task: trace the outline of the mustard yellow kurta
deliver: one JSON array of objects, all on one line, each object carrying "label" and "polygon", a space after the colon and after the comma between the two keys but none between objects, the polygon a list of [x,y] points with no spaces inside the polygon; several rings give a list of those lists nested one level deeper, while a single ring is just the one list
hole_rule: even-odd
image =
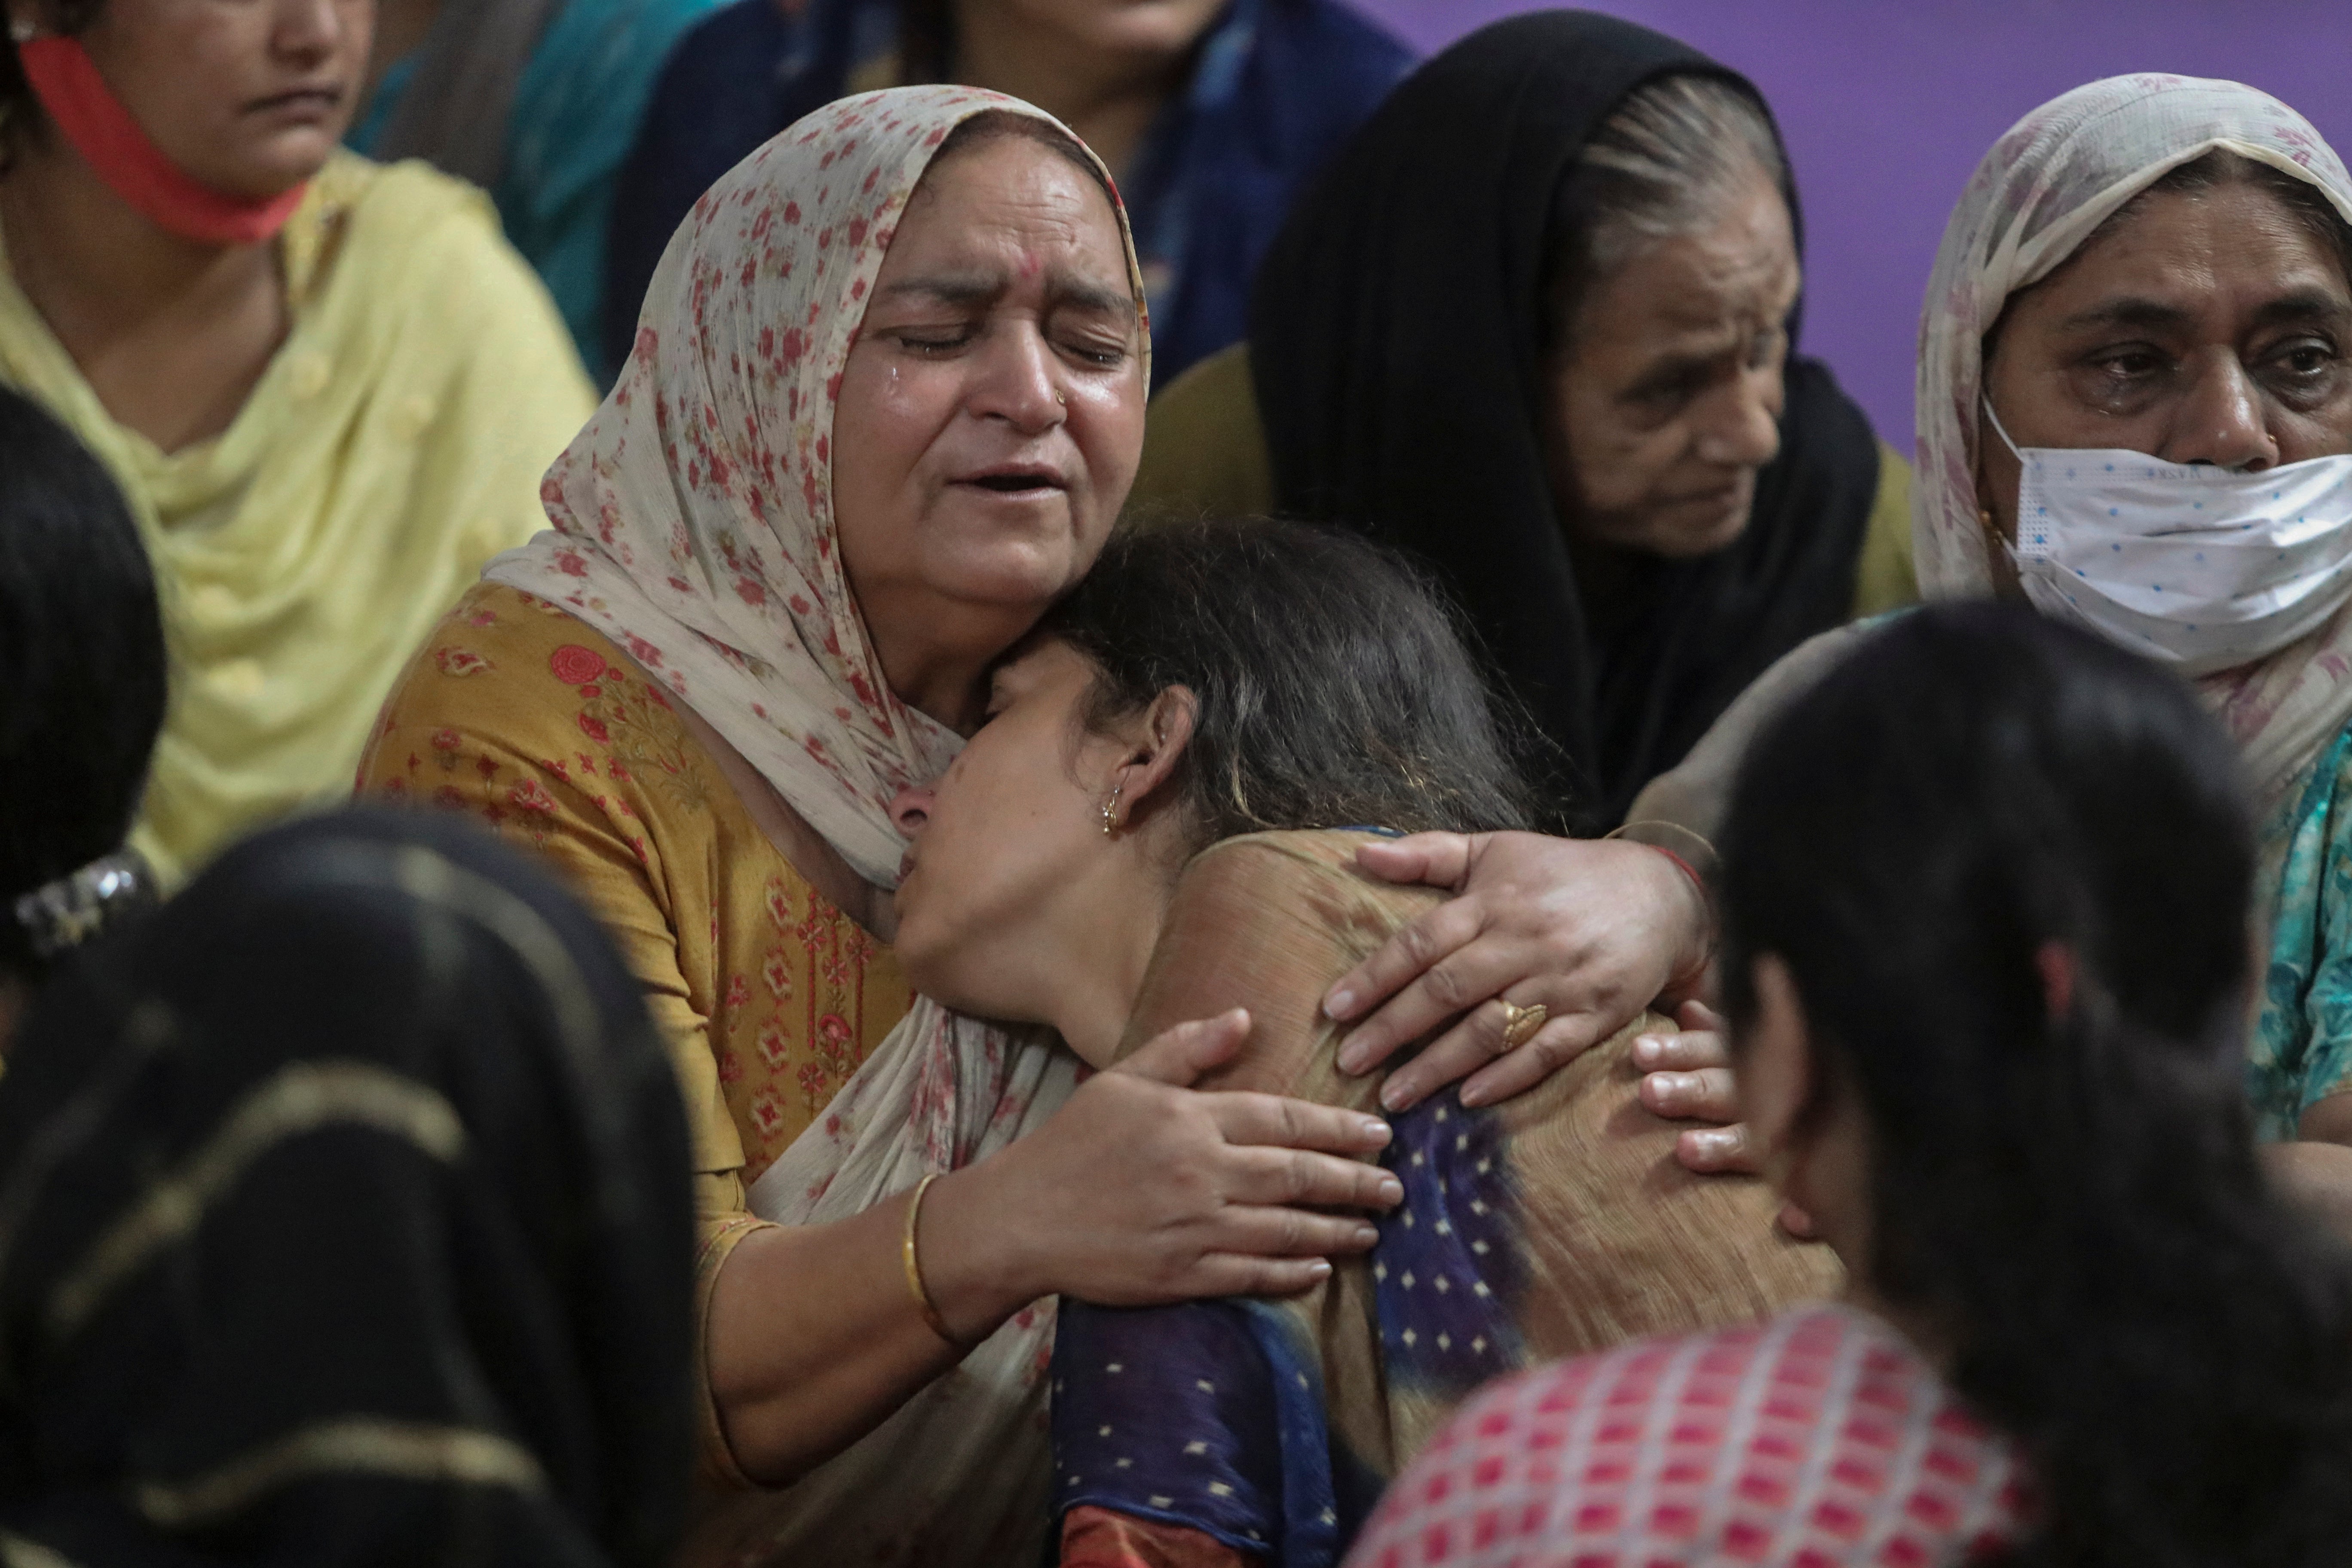
[{"label": "mustard yellow kurta", "polygon": [[300,807],[342,798],[375,711],[408,655],[489,558],[546,526],[537,493],[542,472],[593,410],[593,395],[545,289],[500,237],[495,214],[478,191],[415,163],[384,167],[339,153],[314,180],[278,241],[289,310],[290,331],[227,430],[171,454],[115,422],[0,258],[0,379],[46,405],[104,462],[124,492],[155,563],[173,666],[171,704],[134,841],[169,881],[178,881],[233,836]]},{"label": "mustard yellow kurta", "polygon": [[[1199,363],[1154,397],[1150,406],[1144,455],[1129,502],[1129,514],[1148,521],[1152,515],[1252,515],[1270,512],[1276,506],[1275,479],[1251,374],[1248,343],[1237,343]],[[1909,467],[1882,441],[1877,487],[1857,566],[1853,617],[1858,619],[1919,602],[1911,549]]]},{"label": "mustard yellow kurta", "polygon": [[[912,993],[890,951],[812,888],[753,821],[712,759],[673,711],[667,695],[605,638],[556,606],[510,587],[485,583],[471,589],[429,637],[390,698],[359,772],[362,796],[458,809],[545,854],[620,945],[670,1047],[687,1103],[697,1171],[699,1299],[703,1308],[723,1260],[756,1223],[744,1207],[744,1188],[814,1119],[911,1005]],[[707,1426],[704,1459],[714,1473],[732,1479],[723,1442]]]}]

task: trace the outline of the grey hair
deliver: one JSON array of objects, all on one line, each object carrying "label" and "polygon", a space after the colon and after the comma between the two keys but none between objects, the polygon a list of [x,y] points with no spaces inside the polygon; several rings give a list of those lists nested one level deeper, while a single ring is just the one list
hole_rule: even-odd
[{"label": "grey hair", "polygon": [[1562,337],[1589,290],[1655,244],[1706,229],[1723,216],[1727,206],[1759,173],[1782,192],[1789,184],[1785,155],[1763,107],[1751,92],[1731,80],[1710,75],[1682,74],[1650,81],[1629,95],[1585,143],[1562,184],[1551,221],[1548,288],[1553,337]]}]

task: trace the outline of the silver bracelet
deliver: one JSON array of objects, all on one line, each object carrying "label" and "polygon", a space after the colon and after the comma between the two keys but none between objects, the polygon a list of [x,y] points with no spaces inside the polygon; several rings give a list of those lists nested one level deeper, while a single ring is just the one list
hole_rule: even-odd
[{"label": "silver bracelet", "polygon": [[104,857],[16,899],[12,912],[34,955],[46,961],[88,941],[127,914],[156,904],[161,900],[153,871],[135,850],[125,848]]}]

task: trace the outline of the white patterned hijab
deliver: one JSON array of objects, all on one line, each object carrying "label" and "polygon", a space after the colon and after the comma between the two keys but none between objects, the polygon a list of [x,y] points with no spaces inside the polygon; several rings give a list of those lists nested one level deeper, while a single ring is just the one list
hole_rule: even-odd
[{"label": "white patterned hijab", "polygon": [[[2111,78],[2078,88],[2030,112],[1994,143],[1978,167],[1949,219],[1928,287],[1920,327],[1913,526],[1920,587],[1929,601],[1987,595],[1993,590],[1975,484],[1982,341],[2012,295],[2051,275],[2107,218],[2167,173],[2215,149],[2226,149],[2312,184],[2352,223],[2352,180],[2336,153],[2301,115],[2265,93],[2235,82],[2164,75]],[[2265,803],[2281,795],[2352,716],[2352,605],[2322,628],[2270,658],[2197,683],[2248,757],[2251,775]]]},{"label": "white patterned hijab", "polygon": [[[940,773],[961,741],[890,692],[845,574],[832,499],[832,425],[838,382],[897,223],[934,154],[958,123],[992,110],[1056,122],[1020,100],[958,86],[919,86],[852,97],[812,113],[745,159],[704,195],[665,251],[619,382],[541,486],[553,530],[495,562],[485,575],[551,601],[607,635],[719,732],[870,883],[895,887],[905,845],[887,812],[899,789]],[[705,1511],[678,1560],[688,1564],[838,1563],[942,1568],[1035,1561],[1046,1529],[1050,1467],[1043,1413],[1054,1316],[1050,1301],[1024,1311],[865,1438],[782,1490],[732,1493]],[[1077,1062],[1047,1031],[995,1027],[920,998],[818,1118],[763,1173],[748,1196],[753,1213],[785,1225],[821,1224],[858,1215],[931,1173],[970,1165],[1039,1126],[1071,1093]],[[1141,278],[1120,208],[1130,287],[1142,316]]]},{"label": "white patterned hijab", "polygon": [[[959,737],[890,692],[845,576],[833,508],[831,452],[835,391],[897,223],[940,145],[962,121],[993,110],[1060,124],[1023,101],[977,89],[922,85],[850,97],[809,115],[751,153],[705,193],[668,245],[647,293],[634,348],[613,391],[544,479],[541,497],[554,529],[494,562],[485,575],[554,602],[608,636],[718,731],[870,883],[894,887],[905,845],[887,809],[900,789],[937,775],[961,747]],[[1117,211],[1139,314],[1144,291],[1123,206]]]}]

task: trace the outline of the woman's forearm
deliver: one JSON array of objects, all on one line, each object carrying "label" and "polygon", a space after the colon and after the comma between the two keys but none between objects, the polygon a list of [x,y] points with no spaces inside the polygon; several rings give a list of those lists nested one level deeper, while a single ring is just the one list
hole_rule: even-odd
[{"label": "woman's forearm", "polygon": [[710,1305],[706,1352],[713,1400],[738,1468],[757,1483],[780,1486],[859,1438],[1019,1310],[1051,1294],[1129,1305],[1235,1294],[1297,1292],[1329,1275],[1328,1257],[1369,1250],[1378,1233],[1358,1215],[1392,1207],[1403,1195],[1397,1177],[1364,1161],[1390,1141],[1386,1121],[1356,1111],[1249,1093],[1194,1092],[1186,1086],[1229,1058],[1249,1025],[1238,1013],[1175,1026],[1082,1087],[1041,1129],[930,1185],[919,1213],[919,1256],[926,1292],[948,1332],[932,1330],[910,1290],[901,1253],[912,1193],[896,1195],[856,1217],[824,1226],[761,1229],[741,1241],[720,1268]]},{"label": "woman's forearm", "polygon": [[707,1352],[712,1396],[733,1458],[743,1473],[760,1485],[782,1486],[848,1446],[884,1420],[1031,1299],[1001,1264],[1006,1251],[983,1235],[988,1207],[981,1166],[934,1182],[919,1216],[920,1254],[931,1299],[961,1342],[944,1341],[925,1321],[908,1287],[901,1252],[910,1194],[897,1194],[854,1218],[822,1226],[765,1227],[742,1239],[721,1267],[709,1308]]}]

